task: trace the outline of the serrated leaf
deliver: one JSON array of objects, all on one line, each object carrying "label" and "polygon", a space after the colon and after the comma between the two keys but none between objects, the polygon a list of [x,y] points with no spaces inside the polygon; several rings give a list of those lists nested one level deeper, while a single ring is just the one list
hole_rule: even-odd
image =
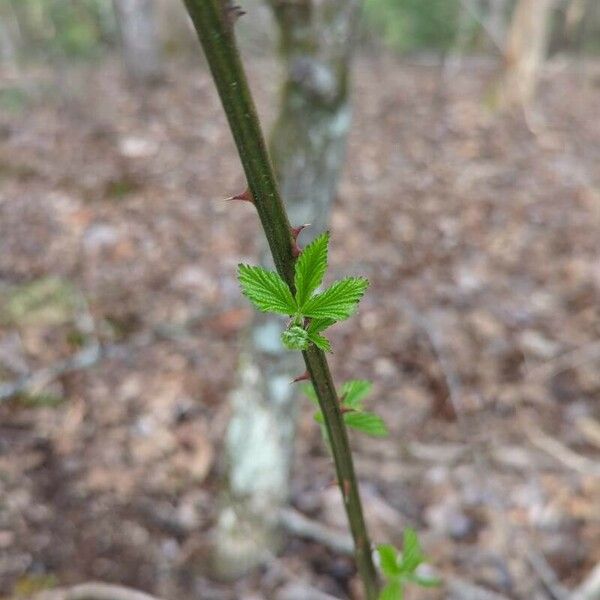
[{"label": "serrated leaf", "polygon": [[362,410],[363,400],[370,392],[373,384],[367,380],[351,380],[344,383],[342,388],[341,395],[343,398],[343,404],[347,407],[356,410]]},{"label": "serrated leaf", "polygon": [[419,565],[425,560],[416,531],[411,528],[406,528],[404,532],[402,558],[400,565],[403,572],[407,574],[412,574]]},{"label": "serrated leaf", "polygon": [[305,316],[316,318],[322,318],[331,319],[338,321],[346,319],[353,314],[356,309],[358,303],[365,292],[369,284],[368,279],[361,277],[349,277],[334,283],[323,292],[315,295],[310,298],[302,305],[299,304],[299,311]]},{"label": "serrated leaf", "polygon": [[260,267],[240,264],[238,268],[238,277],[243,293],[254,305],[257,309],[263,312],[273,312],[285,315],[292,315],[296,313],[297,306],[288,286],[278,274]]},{"label": "serrated leaf", "polygon": [[402,582],[395,580],[397,581],[392,581],[387,584],[380,593],[378,600],[403,600],[403,593]]},{"label": "serrated leaf", "polygon": [[308,339],[316,345],[317,347],[325,352],[331,352],[331,345],[329,340],[323,336],[318,333],[312,333],[308,332]]},{"label": "serrated leaf", "polygon": [[316,239],[303,249],[295,265],[295,277],[294,281],[296,290],[296,299],[299,306],[305,303],[313,293],[321,284],[327,268],[327,260],[329,237],[329,232],[325,232],[317,237]]},{"label": "serrated leaf", "polygon": [[386,577],[387,578],[392,579],[399,576],[401,573],[398,562],[398,554],[396,548],[390,544],[382,544],[377,546],[377,550],[379,557],[381,570]]},{"label": "serrated leaf", "polygon": [[316,333],[320,333],[335,323],[335,319],[322,318],[324,319],[311,319],[309,324],[307,330],[310,334]]},{"label": "serrated leaf", "polygon": [[389,432],[383,420],[376,414],[369,412],[350,412],[343,415],[345,422],[347,426],[372,436],[377,437],[383,437],[388,436]]},{"label": "serrated leaf", "polygon": [[318,407],[318,400],[316,392],[312,383],[309,382],[302,385],[300,390]]}]

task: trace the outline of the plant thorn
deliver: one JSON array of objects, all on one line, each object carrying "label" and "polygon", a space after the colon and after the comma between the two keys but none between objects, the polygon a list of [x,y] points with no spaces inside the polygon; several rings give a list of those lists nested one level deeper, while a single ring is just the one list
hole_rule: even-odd
[{"label": "plant thorn", "polygon": [[304,373],[294,378],[291,382],[291,383],[295,383],[303,381],[308,381],[311,379],[310,375],[308,371],[305,371]]},{"label": "plant thorn", "polygon": [[351,487],[350,481],[344,478],[343,483],[343,493],[345,501],[348,501],[349,496]]},{"label": "plant thorn", "polygon": [[225,199],[227,201],[237,200],[251,202],[249,203],[254,203],[254,200],[252,194],[249,189],[246,189],[245,191],[240,194],[236,195],[233,196]]},{"label": "plant thorn", "polygon": [[239,6],[234,4],[228,1],[225,9],[225,13],[228,21],[230,25],[234,25],[238,19],[242,16],[246,14],[246,11]]},{"label": "plant thorn", "polygon": [[292,236],[294,240],[296,240],[303,229],[310,226],[310,224],[303,224],[298,227],[292,227],[291,230]]}]

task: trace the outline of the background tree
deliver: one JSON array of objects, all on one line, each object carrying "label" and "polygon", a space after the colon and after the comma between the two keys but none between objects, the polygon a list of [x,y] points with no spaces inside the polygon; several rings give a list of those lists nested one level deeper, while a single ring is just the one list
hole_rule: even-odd
[{"label": "background tree", "polygon": [[490,33],[494,40],[499,40],[504,39],[506,34],[507,12],[508,0],[488,0],[488,11],[489,17],[488,21],[489,25]]},{"label": "background tree", "polygon": [[[351,121],[349,99],[350,66],[355,43],[354,39],[359,12],[359,0],[270,0],[280,36],[279,47],[284,73],[279,112],[271,134],[271,155],[287,210],[294,225],[310,223],[311,227],[302,234],[306,243],[327,228],[331,205],[343,163],[347,135]],[[289,474],[294,442],[296,405],[291,379],[303,370],[297,355],[283,351],[280,341],[280,322],[271,316],[259,315],[254,320],[241,354],[237,385],[231,393],[232,415],[225,442],[227,459],[226,490],[220,515],[216,552],[216,567],[221,576],[234,577],[255,566],[277,547],[277,522],[279,510],[289,495]],[[261,251],[262,264],[269,265],[268,250],[264,246]]]},{"label": "background tree", "polygon": [[13,68],[17,65],[17,60],[19,41],[18,42],[19,34],[18,26],[13,9],[11,4],[7,2],[0,2],[0,65],[6,67]]},{"label": "background tree", "polygon": [[142,83],[151,83],[160,79],[162,72],[159,37],[155,14],[155,0],[114,0],[114,6],[119,28],[125,65],[130,76],[136,81]]},{"label": "background tree", "polygon": [[501,101],[504,106],[527,105],[531,100],[534,94],[540,68],[546,56],[549,38],[551,10],[555,0],[519,0],[514,10],[507,38],[505,50],[505,67],[501,92]]}]

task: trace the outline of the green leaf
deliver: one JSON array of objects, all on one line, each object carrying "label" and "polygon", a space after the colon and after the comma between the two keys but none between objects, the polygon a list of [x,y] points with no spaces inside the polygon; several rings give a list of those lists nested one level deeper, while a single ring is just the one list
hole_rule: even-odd
[{"label": "green leaf", "polygon": [[295,276],[294,281],[296,289],[296,299],[299,306],[305,303],[317,288],[321,285],[327,266],[327,260],[329,237],[329,232],[325,232],[303,249],[295,265]]},{"label": "green leaf", "polygon": [[388,436],[389,432],[383,420],[376,414],[369,412],[350,412],[343,415],[346,425],[359,431],[375,437],[383,437]]},{"label": "green leaf", "polygon": [[326,352],[331,352],[331,345],[329,340],[323,336],[318,333],[307,332],[309,340],[313,342],[317,347]]},{"label": "green leaf", "polygon": [[399,580],[395,580],[390,582],[384,587],[379,596],[379,600],[403,600],[403,593],[402,584]]},{"label": "green leaf", "polygon": [[297,311],[297,306],[289,288],[280,276],[276,273],[257,266],[251,266],[240,264],[238,268],[238,277],[243,293],[254,305],[259,310],[265,312],[273,312],[285,315],[294,315]]},{"label": "green leaf", "polygon": [[442,579],[435,577],[426,577],[415,574],[406,575],[406,580],[425,588],[439,587],[442,583]]},{"label": "green leaf", "polygon": [[373,384],[367,380],[350,380],[343,384],[341,395],[343,398],[343,402],[344,406],[357,410],[361,410],[363,405],[363,400],[370,392]]},{"label": "green leaf", "polygon": [[356,309],[358,303],[365,292],[369,284],[368,279],[361,277],[350,277],[341,280],[334,283],[323,292],[315,295],[308,299],[303,305],[299,305],[299,311],[305,316],[316,318],[322,318],[333,319],[337,321],[346,319],[353,314]]},{"label": "green leaf", "polygon": [[313,417],[316,422],[322,425],[325,423],[324,418],[322,411],[319,410],[314,413]]},{"label": "green leaf", "polygon": [[309,335],[315,333],[319,333],[323,331],[334,324],[336,320],[332,319],[322,318],[324,319],[311,319],[307,329]]},{"label": "green leaf", "polygon": [[398,563],[398,553],[394,546],[390,544],[382,544],[377,546],[377,550],[380,560],[380,564],[381,570],[386,577],[390,579],[397,577],[402,573]]},{"label": "green leaf", "polygon": [[404,532],[402,558],[400,566],[403,572],[407,574],[412,574],[419,565],[425,560],[416,531],[411,528],[406,528]]},{"label": "green leaf", "polygon": [[316,392],[312,383],[308,382],[301,386],[301,390],[314,404],[318,406],[318,400]]},{"label": "green leaf", "polygon": [[281,334],[281,340],[285,347],[291,350],[305,350],[308,346],[308,334],[301,326],[293,325]]}]

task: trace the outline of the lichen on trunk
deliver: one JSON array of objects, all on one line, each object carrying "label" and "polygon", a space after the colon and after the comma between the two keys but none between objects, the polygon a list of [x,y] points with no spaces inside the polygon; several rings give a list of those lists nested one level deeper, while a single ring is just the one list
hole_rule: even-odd
[{"label": "lichen on trunk", "polygon": [[[299,1],[270,0],[280,32],[280,51],[285,73],[281,94],[279,113],[271,133],[270,153],[285,204],[293,225],[312,224],[301,240],[306,243],[327,228],[332,203],[344,161],[346,141],[351,119],[349,96],[350,69],[359,5],[358,0],[313,0]],[[236,386],[231,393],[232,415],[226,439],[227,479],[216,535],[215,568],[220,576],[230,578],[239,576],[261,562],[278,548],[277,516],[289,493],[289,478],[294,442],[297,401],[291,379],[303,369],[299,354],[284,351],[280,343],[281,321],[272,316],[257,314],[242,350]],[[262,264],[270,265],[268,249],[264,246],[261,251]]]}]

